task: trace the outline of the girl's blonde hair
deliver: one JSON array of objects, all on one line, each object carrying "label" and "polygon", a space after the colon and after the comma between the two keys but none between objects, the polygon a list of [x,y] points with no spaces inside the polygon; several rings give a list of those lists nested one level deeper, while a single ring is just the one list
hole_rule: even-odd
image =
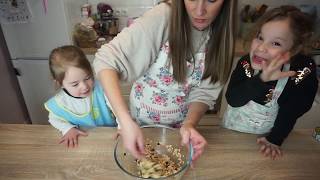
[{"label": "girl's blonde hair", "polygon": [[248,48],[248,45],[253,39],[257,37],[263,25],[271,21],[286,20],[288,19],[290,29],[293,35],[293,46],[290,51],[294,54],[300,52],[306,54],[308,50],[313,32],[313,25],[314,27],[313,21],[310,16],[302,12],[294,6],[288,5],[284,5],[286,6],[281,6],[268,11],[259,19],[252,30],[251,34],[245,42],[245,44]]},{"label": "girl's blonde hair", "polygon": [[[237,0],[224,0],[222,7],[219,14],[212,23],[209,28],[211,28],[211,35],[207,45],[204,74],[202,78],[203,79],[211,78],[211,83],[219,82],[223,84],[226,83],[230,73],[233,61],[233,57],[235,37],[235,25],[237,5]],[[170,54],[172,61],[174,79],[179,82],[184,82],[187,72],[187,62],[188,57],[193,57],[191,39],[191,30],[192,26],[189,19],[183,0],[173,0],[168,2],[171,6],[172,10],[169,34]]]},{"label": "girl's blonde hair", "polygon": [[67,45],[68,46],[64,46],[53,49],[50,54],[49,59],[49,68],[52,76],[59,86],[61,86],[67,70],[70,66],[79,68],[83,70],[89,75],[93,77],[93,71],[91,67],[90,63],[81,49],[75,46]]}]

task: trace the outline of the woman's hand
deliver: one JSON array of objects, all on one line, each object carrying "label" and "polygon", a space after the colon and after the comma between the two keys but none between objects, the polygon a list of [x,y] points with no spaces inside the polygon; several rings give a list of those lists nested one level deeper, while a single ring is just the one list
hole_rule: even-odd
[{"label": "woman's hand", "polygon": [[141,131],[139,126],[135,123],[130,114],[126,103],[123,98],[121,94],[120,81],[118,72],[114,70],[110,69],[105,69],[100,71],[98,75],[101,83],[106,94],[117,119],[119,120],[121,130],[119,131],[123,141],[125,148],[136,158],[140,159],[145,154],[144,147],[144,143],[142,131]]},{"label": "woman's hand", "polygon": [[182,137],[182,145],[184,145],[188,146],[190,142],[191,143],[193,148],[193,155],[192,160],[193,162],[197,160],[203,152],[205,147],[207,144],[207,142],[203,136],[197,131],[193,125],[186,123],[180,128],[180,133]]},{"label": "woman's hand", "polygon": [[264,82],[272,81],[281,79],[281,78],[294,76],[296,74],[295,71],[291,71],[283,72],[281,70],[282,66],[289,61],[290,57],[290,53],[288,52],[285,53],[277,56],[273,59],[267,62],[265,61],[262,62],[262,72],[260,76],[261,80]]},{"label": "woman's hand", "polygon": [[121,128],[121,130],[119,131],[123,141],[125,147],[135,158],[140,159],[145,155],[144,144],[144,140],[142,132],[139,126],[132,120],[128,121],[126,121],[127,123],[126,125],[122,125]]},{"label": "woman's hand", "polygon": [[261,137],[257,139],[257,144],[261,145],[260,146],[260,153],[264,155],[265,157],[269,157],[274,160],[279,158],[282,157],[283,154],[279,146],[271,143],[264,137]]},{"label": "woman's hand", "polygon": [[60,139],[59,144],[64,144],[66,147],[71,148],[71,147],[73,148],[78,146],[78,137],[81,136],[88,136],[88,134],[87,133],[76,128],[72,128]]}]

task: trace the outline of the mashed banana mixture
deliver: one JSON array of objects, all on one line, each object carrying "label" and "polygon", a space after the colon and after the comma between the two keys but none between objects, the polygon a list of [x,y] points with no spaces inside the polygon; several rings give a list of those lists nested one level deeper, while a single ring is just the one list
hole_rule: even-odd
[{"label": "mashed banana mixture", "polygon": [[[153,144],[151,140],[147,140],[147,142],[145,145],[146,157],[140,160],[137,160],[138,172],[139,175],[144,178],[155,178],[166,177],[175,173],[179,171],[183,165],[184,163],[184,155],[182,155],[180,150],[179,148],[175,148],[171,145],[163,145],[159,142],[154,145]],[[156,149],[158,149],[159,148],[165,148],[167,152],[166,154],[162,154],[158,153]],[[168,153],[171,157],[167,156]],[[155,147],[158,146],[160,147]],[[172,159],[174,158],[175,160]]]}]

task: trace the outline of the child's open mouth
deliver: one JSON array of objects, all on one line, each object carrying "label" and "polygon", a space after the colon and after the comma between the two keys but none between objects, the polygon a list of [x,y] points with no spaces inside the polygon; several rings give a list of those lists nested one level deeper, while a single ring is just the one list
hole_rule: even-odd
[{"label": "child's open mouth", "polygon": [[253,55],[252,60],[253,63],[261,65],[263,61],[266,61],[266,59],[260,57],[255,55]]}]

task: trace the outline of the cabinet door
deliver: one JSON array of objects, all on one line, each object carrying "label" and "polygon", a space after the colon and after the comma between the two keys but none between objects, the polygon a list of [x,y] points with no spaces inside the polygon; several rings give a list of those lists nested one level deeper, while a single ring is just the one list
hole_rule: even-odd
[{"label": "cabinet door", "polygon": [[25,101],[32,124],[48,124],[48,113],[45,109],[43,103],[55,93],[55,90],[53,82],[50,77],[50,74],[48,64],[48,60],[24,60],[19,59],[17,60],[13,60],[13,65],[17,70],[19,75],[17,75],[21,91],[22,91],[23,97]]}]

